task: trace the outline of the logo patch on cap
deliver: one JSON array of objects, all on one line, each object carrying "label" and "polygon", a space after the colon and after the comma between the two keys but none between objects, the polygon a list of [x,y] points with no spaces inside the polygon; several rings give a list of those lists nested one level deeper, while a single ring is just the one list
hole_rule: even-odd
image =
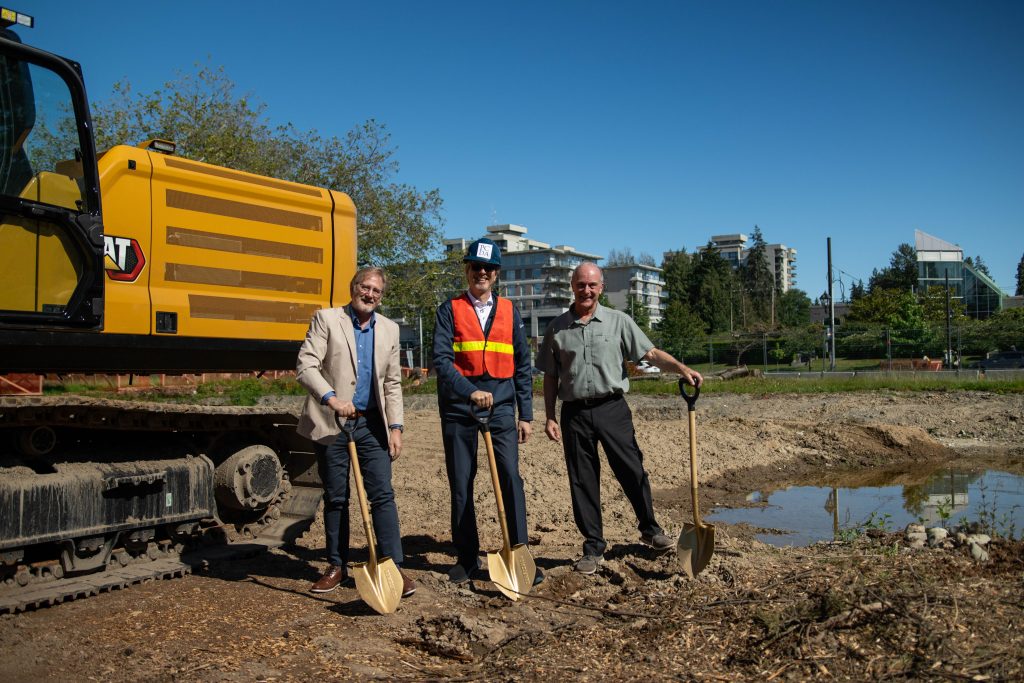
[{"label": "logo patch on cap", "polygon": [[492,245],[481,243],[477,245],[476,257],[483,259],[491,259],[492,255]]}]

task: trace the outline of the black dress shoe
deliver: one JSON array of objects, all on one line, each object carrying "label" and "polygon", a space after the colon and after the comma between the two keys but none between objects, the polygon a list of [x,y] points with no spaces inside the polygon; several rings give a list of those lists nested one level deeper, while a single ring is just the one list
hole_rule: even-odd
[{"label": "black dress shoe", "polygon": [[447,574],[450,581],[455,584],[462,584],[468,582],[470,579],[470,571],[461,565],[460,564],[456,564],[448,570]]}]

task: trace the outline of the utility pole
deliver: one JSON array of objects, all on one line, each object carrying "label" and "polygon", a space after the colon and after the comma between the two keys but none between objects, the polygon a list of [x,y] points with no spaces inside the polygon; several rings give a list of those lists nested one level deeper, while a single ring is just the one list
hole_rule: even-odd
[{"label": "utility pole", "polygon": [[422,310],[421,307],[418,311],[418,326],[419,348],[419,367],[421,370],[424,366],[423,360],[424,362],[423,355],[424,352],[423,347],[423,338],[422,315]]},{"label": "utility pole", "polygon": [[948,271],[945,274],[945,298],[946,320],[946,348],[945,363],[947,368],[952,367],[953,363],[951,336],[951,318],[950,295]]},{"label": "utility pole", "polygon": [[828,294],[829,335],[830,340],[829,347],[829,363],[830,371],[835,371],[835,341],[834,326],[835,318],[833,288],[833,272],[832,261],[831,238],[827,237],[827,244],[828,274],[828,286],[827,290]]}]

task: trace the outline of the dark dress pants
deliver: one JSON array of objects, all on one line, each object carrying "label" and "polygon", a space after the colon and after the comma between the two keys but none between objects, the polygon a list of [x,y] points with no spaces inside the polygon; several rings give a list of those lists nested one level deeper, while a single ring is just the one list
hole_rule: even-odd
[{"label": "dark dress pants", "polygon": [[663,533],[656,521],[648,476],[643,467],[643,456],[636,441],[631,412],[625,398],[614,397],[589,407],[581,402],[563,402],[561,413],[561,429],[575,521],[585,540],[583,550],[584,555],[602,556],[607,546],[603,533],[600,494],[600,463],[598,443],[603,447],[609,464],[637,517],[639,531],[643,534]]},{"label": "dark dress pants", "polygon": [[[390,557],[397,564],[401,564],[404,559],[401,543],[398,515],[391,481],[392,469],[388,446],[387,429],[380,413],[358,416],[353,434],[377,543],[378,555]],[[318,469],[324,489],[324,520],[328,562],[333,565],[346,566],[347,562],[350,530],[349,513],[350,487],[350,456],[344,431],[328,446],[317,444]]]},{"label": "dark dress pants", "polygon": [[[469,416],[448,414],[442,416],[443,440],[451,499],[451,521],[453,541],[457,552],[457,562],[469,571],[478,568],[480,547],[474,503],[474,481],[477,473],[478,459],[477,449],[480,435],[478,423]],[[528,543],[524,487],[518,464],[518,435],[514,414],[494,414],[489,424],[511,545]],[[485,459],[486,482],[490,486],[489,469]],[[494,539],[491,544],[495,548],[500,547],[500,539]],[[486,459],[486,452],[478,457]]]}]

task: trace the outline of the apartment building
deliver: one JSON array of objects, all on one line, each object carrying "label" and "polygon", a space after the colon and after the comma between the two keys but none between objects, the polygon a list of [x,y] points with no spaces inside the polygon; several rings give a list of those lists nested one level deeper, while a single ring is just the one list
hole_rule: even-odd
[{"label": "apartment building", "polygon": [[[797,250],[780,243],[766,244],[766,254],[767,264],[775,279],[777,289],[783,293],[796,286],[796,270]],[[727,260],[735,270],[746,264],[749,253],[748,236],[741,233],[713,235],[710,240],[714,249]],[[703,252],[707,246],[698,247],[698,252]]]},{"label": "apartment building", "polygon": [[610,303],[618,310],[631,313],[631,307],[639,304],[647,308],[651,324],[654,325],[661,322],[665,315],[668,295],[665,291],[666,282],[663,278],[663,269],[653,266],[633,263],[624,265],[604,267],[605,293]]}]

